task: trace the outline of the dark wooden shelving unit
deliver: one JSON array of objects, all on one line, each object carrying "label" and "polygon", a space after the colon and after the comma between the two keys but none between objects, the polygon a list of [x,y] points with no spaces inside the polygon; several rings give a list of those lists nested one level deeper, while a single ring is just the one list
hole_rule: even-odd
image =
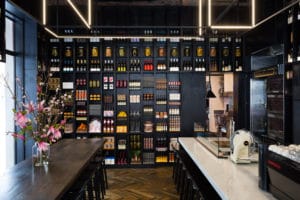
[{"label": "dark wooden shelving unit", "polygon": [[[65,107],[64,116],[67,121],[67,126],[63,137],[68,138],[102,137],[107,139],[106,154],[106,160],[108,165],[116,167],[141,167],[163,165],[174,162],[174,154],[170,143],[176,142],[179,136],[194,136],[194,122],[200,123],[204,128],[206,124],[206,76],[210,65],[209,58],[209,38],[188,39],[170,38],[161,38],[149,39],[145,38],[117,39],[66,39],[49,39],[47,46],[49,68],[57,70],[54,74],[59,80],[63,92],[73,96],[73,101],[68,103]],[[236,43],[233,36],[228,44],[228,62],[232,63],[240,57],[234,57],[235,47],[240,45],[240,41]],[[222,58],[220,52],[214,59],[219,62]],[[221,52],[222,45],[217,45],[216,50]],[[147,123],[151,130],[146,130]],[[233,66],[231,72],[235,72]]]}]

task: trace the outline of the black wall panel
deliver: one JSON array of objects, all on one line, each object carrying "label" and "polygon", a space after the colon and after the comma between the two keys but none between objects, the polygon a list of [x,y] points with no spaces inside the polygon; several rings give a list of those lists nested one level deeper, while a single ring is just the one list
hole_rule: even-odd
[{"label": "black wall panel", "polygon": [[[193,136],[193,132],[194,122],[205,122],[207,117],[206,110],[206,92],[205,75],[203,74],[191,73],[181,74],[182,88],[181,87],[182,96],[182,107],[181,111],[183,116],[181,120],[182,120],[182,131],[181,131],[184,136]],[[203,123],[202,126],[206,126]]]},{"label": "black wall panel", "polygon": [[295,64],[293,68],[293,95],[294,100],[299,100],[300,102],[300,64]]},{"label": "black wall panel", "polygon": [[293,110],[293,143],[298,144],[300,144],[300,100],[297,100],[293,102],[294,109]]}]

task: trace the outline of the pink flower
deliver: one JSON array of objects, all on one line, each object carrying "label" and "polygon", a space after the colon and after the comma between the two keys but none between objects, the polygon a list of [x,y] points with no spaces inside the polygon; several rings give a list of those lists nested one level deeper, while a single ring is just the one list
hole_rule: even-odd
[{"label": "pink flower", "polygon": [[62,120],[61,119],[60,125],[62,125],[62,126],[66,124],[66,119]]},{"label": "pink flower", "polygon": [[52,134],[50,137],[49,135],[49,140],[52,142],[56,142],[56,140],[53,136]]},{"label": "pink flower", "polygon": [[38,112],[42,112],[44,110],[44,106],[45,100],[44,100],[38,103]]},{"label": "pink flower", "polygon": [[55,129],[55,132],[53,134],[54,138],[57,139],[61,138],[61,133],[59,129]]},{"label": "pink flower", "polygon": [[50,126],[48,130],[47,135],[54,134],[55,130],[56,129],[52,126]]},{"label": "pink flower", "polygon": [[48,150],[49,143],[48,143],[41,141],[42,142],[38,142],[38,147],[41,151],[45,151]]},{"label": "pink flower", "polygon": [[42,87],[38,85],[37,88],[37,93],[41,93],[42,91]]},{"label": "pink flower", "polygon": [[61,133],[59,129],[54,128],[54,126],[50,126],[49,131],[48,129],[47,135],[50,135],[52,133],[54,138],[57,139],[61,138]]},{"label": "pink flower", "polygon": [[27,110],[28,113],[30,113],[34,112],[35,107],[34,109],[34,104],[31,100],[30,103],[24,105],[24,106]]},{"label": "pink flower", "polygon": [[15,133],[12,134],[13,137],[18,138],[24,141],[25,139],[24,135]]},{"label": "pink flower", "polygon": [[27,117],[21,112],[20,111],[16,113],[15,116],[16,125],[20,126],[20,128],[22,128],[26,127],[26,123],[29,121]]}]

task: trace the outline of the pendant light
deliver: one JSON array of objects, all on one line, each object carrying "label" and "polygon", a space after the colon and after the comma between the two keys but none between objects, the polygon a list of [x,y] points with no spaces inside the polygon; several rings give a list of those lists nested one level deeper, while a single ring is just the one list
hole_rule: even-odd
[{"label": "pendant light", "polygon": [[211,77],[209,73],[209,82],[207,88],[206,98],[216,98],[216,95],[213,93],[211,85]]}]

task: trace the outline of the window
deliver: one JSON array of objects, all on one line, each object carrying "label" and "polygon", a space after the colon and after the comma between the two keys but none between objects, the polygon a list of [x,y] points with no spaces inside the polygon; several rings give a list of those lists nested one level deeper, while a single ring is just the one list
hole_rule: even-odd
[{"label": "window", "polygon": [[[10,94],[7,89],[1,83],[0,88],[0,111],[1,109],[0,116],[0,152],[0,175],[9,167],[13,166],[15,162],[15,144],[14,139],[12,136],[5,134],[9,131],[14,131],[14,125],[13,114],[12,110],[14,107],[14,102]],[[1,76],[7,77],[10,87],[14,89],[15,79],[15,57],[7,54],[6,57],[6,63],[0,63],[0,72]],[[14,45],[14,21],[6,17],[6,45],[8,51],[15,52]]]}]

